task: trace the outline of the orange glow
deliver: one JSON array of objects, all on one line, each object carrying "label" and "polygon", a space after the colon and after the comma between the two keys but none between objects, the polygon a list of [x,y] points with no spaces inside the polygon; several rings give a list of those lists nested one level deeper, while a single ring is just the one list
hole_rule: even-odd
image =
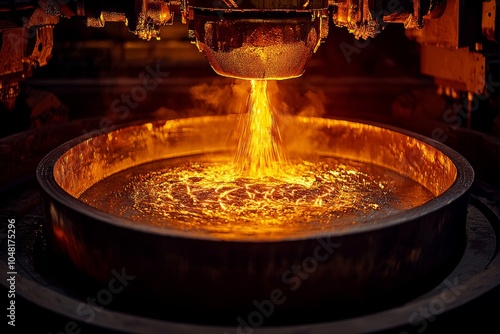
[{"label": "orange glow", "polygon": [[235,164],[243,176],[252,178],[256,178],[280,175],[284,164],[286,163],[282,149],[282,143],[280,133],[276,123],[276,115],[274,109],[271,107],[267,90],[267,81],[263,80],[251,80],[251,91],[248,102],[248,113],[243,115],[242,124],[240,127],[241,134],[235,158]]},{"label": "orange glow", "polygon": [[306,235],[316,231],[339,231],[348,229],[366,220],[384,217],[421,204],[432,198],[432,194],[417,183],[381,167],[334,158],[325,158],[320,161],[297,161],[289,164],[287,175],[280,178],[242,178],[232,166],[230,156],[203,156],[195,160],[189,159],[166,160],[158,165],[144,165],[116,174],[86,191],[81,198],[83,202],[117,216],[122,216],[146,225],[150,225],[228,240],[277,240],[288,237]]},{"label": "orange glow", "polygon": [[[237,131],[239,139],[235,154],[207,155],[194,159],[178,158],[148,167],[143,165],[115,175],[89,189],[81,198],[86,203],[119,216],[124,216],[142,223],[207,235],[227,240],[254,239],[274,240],[293,235],[297,236],[313,231],[346,229],[369,217],[380,217],[423,203],[433,196],[416,183],[384,168],[345,159],[326,157],[307,161],[307,156],[292,161],[286,157],[277,121],[277,114],[271,106],[267,90],[267,81],[255,81],[251,81],[251,91],[247,103],[248,112],[241,115]],[[405,193],[411,189],[412,198],[405,198]],[[405,190],[398,194],[398,189]]]}]

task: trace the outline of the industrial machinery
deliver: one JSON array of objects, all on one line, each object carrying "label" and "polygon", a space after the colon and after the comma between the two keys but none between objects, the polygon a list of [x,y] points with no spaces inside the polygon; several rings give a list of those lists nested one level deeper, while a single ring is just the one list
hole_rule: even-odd
[{"label": "industrial machinery", "polygon": [[[209,1],[186,0],[182,1],[134,1],[48,0],[44,1],[1,1],[0,8],[2,13],[0,67],[2,101],[7,108],[11,107],[19,89],[18,82],[30,77],[34,68],[46,65],[50,58],[53,45],[53,28],[60,20],[83,17],[88,27],[103,27],[108,22],[124,22],[132,33],[143,39],[160,38],[160,27],[173,24],[175,15],[181,15],[183,23],[187,24],[187,35],[205,56],[215,71],[222,76],[250,79],[284,79],[301,76],[308,60],[326,38],[331,24],[346,28],[357,38],[367,40],[381,33],[388,24],[403,23],[409,37],[421,44],[421,73],[433,76],[444,94],[456,97],[460,94],[488,94],[495,79],[492,74],[498,73],[499,11],[496,1],[416,0],[401,0],[357,1],[353,0],[331,1],[324,0],[254,1],[247,0]],[[342,47],[346,54],[360,52],[358,47],[350,45]]]},{"label": "industrial machinery", "polygon": [[[500,167],[500,0],[101,0],[0,0],[0,126],[0,207],[2,246],[9,229],[16,228],[16,253],[0,253],[0,277],[8,295],[13,285],[6,280],[14,274],[18,325],[29,329],[27,313],[48,332],[108,332],[252,333],[365,332],[428,333],[460,328],[473,317],[476,327],[494,324],[500,305],[500,184],[497,173]],[[301,158],[313,154],[322,164],[304,164],[313,196],[292,197],[304,191],[296,184],[275,193],[263,182],[254,185],[243,180],[206,189],[199,172],[212,157],[227,159],[227,147],[236,148],[235,131],[240,126],[233,116],[247,99],[249,82],[268,82],[273,100],[284,114],[273,134],[288,143],[287,152]],[[261,215],[262,197],[278,205],[264,207],[275,214],[270,221]],[[218,209],[230,207],[233,223],[217,220]],[[303,199],[326,205],[317,212],[300,205]],[[257,202],[248,207],[232,194],[242,194]],[[220,180],[231,173],[217,168],[210,176]],[[290,210],[299,214],[299,219],[286,221]],[[315,219],[300,220],[312,211]],[[185,216],[188,205],[196,214]],[[79,38],[90,33],[90,42]],[[17,271],[9,275],[8,264]],[[161,49],[160,38],[168,45]]]}]

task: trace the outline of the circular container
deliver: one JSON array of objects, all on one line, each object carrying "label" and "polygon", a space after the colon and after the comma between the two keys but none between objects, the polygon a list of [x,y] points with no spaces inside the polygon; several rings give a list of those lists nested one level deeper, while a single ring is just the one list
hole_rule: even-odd
[{"label": "circular container", "polygon": [[436,141],[396,128],[347,120],[297,117],[287,117],[282,120],[281,130],[289,155],[311,154],[344,158],[377,165],[393,170],[418,182],[434,194],[435,198],[415,208],[339,231],[314,231],[302,237],[285,237],[279,240],[224,240],[142,224],[102,212],[81,202],[78,198],[89,187],[108,176],[134,166],[163,159],[209,153],[226,152],[234,149],[237,139],[234,131],[238,120],[232,116],[216,116],[136,123],[105,133],[94,133],[70,141],[51,152],[41,162],[37,170],[46,217],[46,229],[53,249],[68,258],[79,270],[104,283],[120,281],[126,285],[125,293],[132,301],[153,300],[161,307],[160,313],[175,309],[206,316],[210,314],[244,322],[250,327],[273,314],[273,319],[279,319],[278,313],[293,323],[289,315],[303,312],[337,312],[339,318],[399,303],[417,295],[441,279],[458,260],[465,246],[465,224],[469,190],[474,178],[473,168],[461,155]]}]

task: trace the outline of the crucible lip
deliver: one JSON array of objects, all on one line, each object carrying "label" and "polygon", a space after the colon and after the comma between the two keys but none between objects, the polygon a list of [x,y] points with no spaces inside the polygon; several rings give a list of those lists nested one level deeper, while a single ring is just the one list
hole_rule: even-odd
[{"label": "crucible lip", "polygon": [[[445,155],[456,167],[456,177],[451,186],[435,198],[419,206],[387,217],[382,219],[368,220],[348,230],[337,231],[333,230],[312,232],[307,235],[285,237],[277,239],[259,239],[237,238],[228,240],[213,236],[141,224],[127,218],[120,217],[101,211],[82,202],[71,195],[59,185],[54,176],[54,168],[59,159],[67,152],[78,145],[104,133],[98,130],[76,138],[65,143],[52,151],[40,162],[36,172],[37,179],[43,191],[60,204],[88,217],[107,224],[144,233],[167,237],[210,241],[214,242],[249,243],[272,243],[332,237],[360,234],[391,227],[421,218],[439,210],[466,194],[474,180],[474,170],[467,160],[456,151],[433,139],[396,127],[358,119],[340,118],[335,118],[335,120],[367,125],[392,131],[415,139],[433,147]],[[150,123],[162,123],[171,121],[161,120],[135,122],[117,127],[109,133],[132,127],[143,126]],[[186,119],[206,119],[227,118],[227,116],[204,116]],[[322,119],[324,118],[303,118],[305,119]],[[199,153],[214,153],[205,151]],[[182,122],[183,119],[176,119]]]}]

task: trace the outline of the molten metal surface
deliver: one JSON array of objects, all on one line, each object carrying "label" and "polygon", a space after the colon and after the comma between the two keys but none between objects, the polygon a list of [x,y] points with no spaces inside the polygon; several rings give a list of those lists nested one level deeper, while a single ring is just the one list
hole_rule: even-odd
[{"label": "molten metal surface", "polygon": [[292,118],[278,119],[269,102],[265,81],[253,81],[247,105],[249,111],[239,116],[239,123],[228,117],[208,117],[141,124],[91,138],[71,148],[55,164],[54,173],[57,183],[75,198],[115,217],[122,217],[148,228],[186,233],[192,236],[230,240],[278,240],[343,231],[372,224],[394,214],[420,206],[446,191],[456,179],[457,171],[452,161],[437,149],[419,140],[391,130],[353,122],[312,118]]},{"label": "molten metal surface", "polygon": [[421,205],[434,197],[427,189],[410,179],[382,167],[336,158],[324,158],[317,162],[303,161],[289,164],[281,177],[246,178],[241,176],[237,167],[232,164],[230,156],[205,156],[167,160],[137,167],[114,175],[98,183],[85,192],[80,198],[83,202],[114,215],[131,219],[142,224],[160,226],[167,229],[187,231],[195,234],[230,240],[260,239],[275,240],[293,236],[299,237],[315,231],[339,231]]},{"label": "molten metal surface", "polygon": [[[358,310],[359,305],[376,304],[395,295],[399,306],[406,299],[409,289],[440,275],[463,250],[467,201],[466,192],[473,181],[473,171],[463,158],[443,145],[403,130],[344,120],[298,117],[273,118],[270,110],[255,108],[266,103],[265,96],[255,94],[259,85],[254,83],[254,94],[247,120],[257,117],[259,126],[241,121],[248,130],[247,140],[269,144],[269,138],[254,138],[254,134],[282,138],[288,162],[279,167],[281,172],[255,177],[233,157],[242,141],[237,115],[152,121],[129,125],[107,132],[78,138],[59,147],[42,160],[37,172],[46,214],[46,230],[54,249],[69,258],[77,268],[106,284],[113,268],[125,268],[136,277],[132,294],[155,302],[160,316],[167,316],[170,308],[189,315],[201,313],[206,320],[206,309],[218,314],[249,314],[252,301],[269,298],[269,291],[284,284],[283,273],[312,257],[321,245],[341,244],[333,253],[326,249],[327,258],[287,305],[293,317],[313,305],[318,309]],[[254,157],[244,145],[239,157]],[[257,166],[267,166],[266,158],[257,158]],[[274,122],[279,123],[280,135],[272,132]],[[271,144],[264,152],[274,152]],[[247,161],[247,167],[256,162]]]},{"label": "molten metal surface", "polygon": [[267,94],[267,82],[253,80],[248,103],[248,113],[242,114],[238,131],[240,136],[235,157],[217,155],[183,159],[166,160],[128,170],[101,181],[82,195],[81,200],[101,210],[147,224],[204,234],[224,239],[258,238],[277,239],[292,235],[299,236],[306,232],[337,229],[391,214],[420,205],[433,198],[432,193],[417,183],[381,167],[337,158],[325,158],[318,160],[289,162],[285,156],[275,114]]}]

